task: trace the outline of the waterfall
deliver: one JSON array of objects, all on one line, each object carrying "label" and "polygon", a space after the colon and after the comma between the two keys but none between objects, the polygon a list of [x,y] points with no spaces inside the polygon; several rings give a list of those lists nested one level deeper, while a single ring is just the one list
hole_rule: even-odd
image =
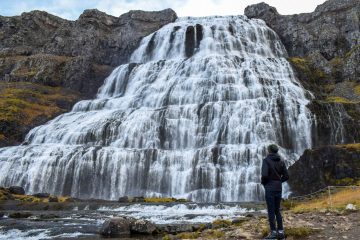
[{"label": "waterfall", "polygon": [[30,193],[41,192],[84,198],[116,199],[120,196],[167,196],[187,198],[198,202],[231,201],[250,201],[263,199],[263,190],[260,184],[260,168],[268,144],[275,143],[280,145],[280,153],[288,165],[292,164],[306,148],[311,147],[311,114],[307,107],[308,95],[296,79],[292,69],[286,58],[287,54],[278,36],[262,20],[250,19],[244,16],[181,18],[143,39],[138,48],[132,55],[130,63],[119,66],[108,76],[95,99],[78,102],[69,113],[62,114],[44,125],[31,129],[22,146],[0,148],[0,186],[21,185]]}]

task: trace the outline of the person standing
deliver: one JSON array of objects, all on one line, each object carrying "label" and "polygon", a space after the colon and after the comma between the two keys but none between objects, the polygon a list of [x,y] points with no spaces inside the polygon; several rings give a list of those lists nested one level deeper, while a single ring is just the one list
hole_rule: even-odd
[{"label": "person standing", "polygon": [[261,177],[261,183],[265,189],[265,196],[268,214],[268,218],[270,227],[270,234],[264,239],[284,239],[285,237],[282,218],[280,210],[280,206],[282,195],[282,183],[288,180],[289,178],[288,172],[285,164],[278,154],[278,146],[274,144],[268,146],[268,154],[266,158],[262,160]]}]

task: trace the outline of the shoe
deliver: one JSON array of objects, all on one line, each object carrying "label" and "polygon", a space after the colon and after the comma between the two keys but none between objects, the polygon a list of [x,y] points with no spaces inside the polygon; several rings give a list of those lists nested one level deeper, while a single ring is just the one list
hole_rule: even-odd
[{"label": "shoe", "polygon": [[272,231],[268,236],[263,239],[268,240],[276,240],[278,237],[278,235],[276,231]]},{"label": "shoe", "polygon": [[285,239],[285,235],[284,231],[279,231],[277,235],[278,239]]}]

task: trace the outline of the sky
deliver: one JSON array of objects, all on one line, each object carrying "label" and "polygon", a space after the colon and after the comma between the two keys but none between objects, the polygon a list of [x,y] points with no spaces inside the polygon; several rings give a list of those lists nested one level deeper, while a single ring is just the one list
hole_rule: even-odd
[{"label": "sky", "polygon": [[276,7],[279,13],[284,15],[308,12],[312,12],[318,4],[322,4],[326,0],[0,0],[0,15],[5,16],[10,16],[19,15],[23,12],[27,12],[33,10],[43,10],[66,19],[72,20],[76,20],[85,9],[92,9],[96,8],[109,14],[114,16],[118,16],[130,10],[147,10],[152,11],[161,10],[167,8],[171,8],[175,10],[178,16],[198,16],[221,15],[239,15],[243,14],[245,7],[249,5],[261,2],[265,2],[272,6]]}]

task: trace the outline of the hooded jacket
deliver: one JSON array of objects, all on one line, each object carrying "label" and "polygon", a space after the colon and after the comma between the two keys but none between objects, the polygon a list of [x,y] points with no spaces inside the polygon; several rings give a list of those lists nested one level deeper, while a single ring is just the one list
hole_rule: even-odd
[{"label": "hooded jacket", "polygon": [[288,181],[289,177],[288,172],[284,162],[281,160],[280,156],[276,153],[271,153],[264,159],[263,159],[261,171],[261,182],[267,190],[280,191],[282,191],[282,182]]}]

